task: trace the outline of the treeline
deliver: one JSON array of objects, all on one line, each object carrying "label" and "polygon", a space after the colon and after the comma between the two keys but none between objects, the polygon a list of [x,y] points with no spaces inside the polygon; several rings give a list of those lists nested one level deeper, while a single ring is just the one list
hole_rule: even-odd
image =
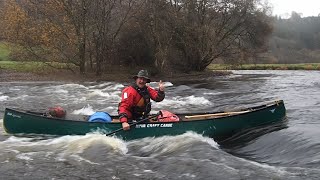
[{"label": "treeline", "polygon": [[268,13],[270,8],[258,0],[131,0],[54,0],[50,1],[36,0],[7,0],[1,2],[2,6],[0,10],[1,36],[2,40],[17,46],[13,59],[35,59],[50,62],[55,61],[64,62],[78,66],[81,74],[90,71],[99,75],[112,66],[146,66],[153,67],[160,72],[175,70],[176,71],[202,71],[210,64],[217,60],[225,62],[242,62],[267,50],[267,41],[272,31],[271,18]]},{"label": "treeline", "polygon": [[306,17],[302,18],[301,15],[293,11],[289,19],[283,19],[280,17],[274,17],[274,31],[269,45],[270,49],[269,54],[271,58],[269,58],[269,63],[320,63],[320,17]]}]

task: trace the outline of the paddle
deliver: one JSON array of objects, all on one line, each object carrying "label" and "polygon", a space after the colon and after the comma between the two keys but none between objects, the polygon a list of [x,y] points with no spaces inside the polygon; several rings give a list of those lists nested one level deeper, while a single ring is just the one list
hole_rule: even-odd
[{"label": "paddle", "polygon": [[[156,117],[162,114],[160,110],[157,114],[150,116],[134,123],[130,124],[129,127],[131,127],[137,124],[141,123],[145,121]],[[119,128],[121,129],[118,129],[112,132],[106,134],[106,136],[108,136],[116,133],[123,130],[123,128]]]}]

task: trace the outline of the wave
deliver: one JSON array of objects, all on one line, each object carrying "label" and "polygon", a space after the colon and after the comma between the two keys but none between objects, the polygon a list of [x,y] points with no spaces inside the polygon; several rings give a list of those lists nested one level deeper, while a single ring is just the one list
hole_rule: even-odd
[{"label": "wave", "polygon": [[212,105],[212,102],[211,102],[207,99],[204,97],[197,97],[193,95],[184,97],[180,96],[176,96],[171,98],[166,98],[161,102],[157,103],[157,105],[168,106],[174,106],[175,108],[179,108],[190,105],[194,106],[199,105]]},{"label": "wave", "polygon": [[45,137],[21,137],[11,136],[0,143],[0,150],[8,149],[13,150],[17,153],[19,153],[21,157],[32,155],[36,152],[50,150],[70,155],[73,154],[80,154],[90,147],[99,146],[103,145],[109,148],[109,151],[124,154],[128,154],[128,146],[134,151],[132,153],[150,154],[151,157],[160,156],[190,148],[196,143],[203,143],[215,149],[219,149],[219,145],[212,139],[193,132],[188,132],[181,135],[173,136],[166,136],[154,138],[154,137],[140,139],[126,142],[116,137],[110,137],[97,132],[95,133],[90,133],[83,136],[65,136],[46,139]]},{"label": "wave", "polygon": [[150,137],[138,140],[136,140],[128,142],[128,148],[132,150],[131,155],[146,157],[155,157],[160,156],[171,155],[175,153],[180,153],[180,152],[190,148],[199,142],[204,143],[218,150],[219,146],[213,139],[212,139],[193,132],[188,132],[181,135],[173,136],[164,136],[155,138]]},{"label": "wave", "polygon": [[4,101],[8,100],[9,96],[0,96],[0,101]]},{"label": "wave", "polygon": [[117,109],[119,109],[115,106],[110,106],[99,108],[98,110],[93,108],[92,106],[88,104],[89,105],[87,105],[80,109],[72,111],[71,114],[84,115],[91,115],[98,111],[106,112],[110,114],[115,114],[113,115],[117,114]]},{"label": "wave", "polygon": [[80,84],[76,84],[72,83],[70,84],[65,84],[61,85],[53,86],[50,88],[54,87],[58,89],[62,89],[66,88],[75,89],[75,88],[82,89],[90,89],[84,85]]},{"label": "wave", "polygon": [[94,153],[86,152],[96,148],[104,149],[102,150],[106,153],[115,153],[126,154],[128,150],[127,149],[126,144],[123,140],[113,137],[108,137],[103,134],[92,133],[84,136],[64,136],[60,137],[41,140],[37,138],[16,137],[12,136],[5,140],[0,143],[0,152],[12,152],[11,155],[18,159],[27,161],[31,161],[35,159],[44,158],[52,158],[58,161],[64,161],[71,157],[72,157],[78,161],[85,161],[91,163],[95,163],[82,157],[82,153],[86,153],[98,155]]}]

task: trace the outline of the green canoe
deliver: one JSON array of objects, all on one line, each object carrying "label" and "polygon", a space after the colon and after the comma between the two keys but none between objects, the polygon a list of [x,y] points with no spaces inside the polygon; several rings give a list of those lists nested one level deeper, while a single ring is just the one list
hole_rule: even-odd
[{"label": "green canoe", "polygon": [[[246,129],[258,127],[263,125],[267,125],[279,122],[283,120],[286,114],[286,111],[283,100],[279,100],[266,104],[260,106],[252,107],[233,112],[200,113],[188,114],[177,114],[181,120],[177,122],[145,122],[133,125],[129,131],[118,131],[115,135],[126,140],[148,137],[154,137],[168,135],[175,135],[182,134],[188,131],[192,131],[213,138],[220,138],[227,137]],[[38,113],[27,111],[17,110],[6,108],[3,120],[5,131],[10,134],[35,134],[58,135],[83,135],[92,132],[110,133],[122,127],[116,116],[112,117],[115,120],[111,123],[95,122],[87,122],[88,116],[76,115],[67,115],[65,119],[48,117],[42,113]]]}]

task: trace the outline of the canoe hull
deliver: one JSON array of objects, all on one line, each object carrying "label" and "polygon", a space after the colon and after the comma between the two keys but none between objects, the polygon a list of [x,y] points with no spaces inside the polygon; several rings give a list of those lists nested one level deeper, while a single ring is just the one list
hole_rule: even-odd
[{"label": "canoe hull", "polygon": [[[155,137],[167,135],[177,135],[182,134],[188,131],[192,131],[209,137],[218,138],[226,137],[248,128],[253,128],[259,126],[275,123],[283,120],[286,113],[285,107],[283,101],[278,101],[275,103],[268,106],[256,109],[248,113],[209,119],[197,120],[188,120],[176,122],[164,122],[144,123],[135,125],[128,131],[120,131],[115,135],[127,140],[149,137]],[[109,123],[91,122],[70,120],[56,119],[32,114],[7,108],[5,111],[4,119],[3,121],[6,132],[12,134],[38,134],[61,135],[83,135],[92,132],[109,133],[122,127],[120,123]]]}]

